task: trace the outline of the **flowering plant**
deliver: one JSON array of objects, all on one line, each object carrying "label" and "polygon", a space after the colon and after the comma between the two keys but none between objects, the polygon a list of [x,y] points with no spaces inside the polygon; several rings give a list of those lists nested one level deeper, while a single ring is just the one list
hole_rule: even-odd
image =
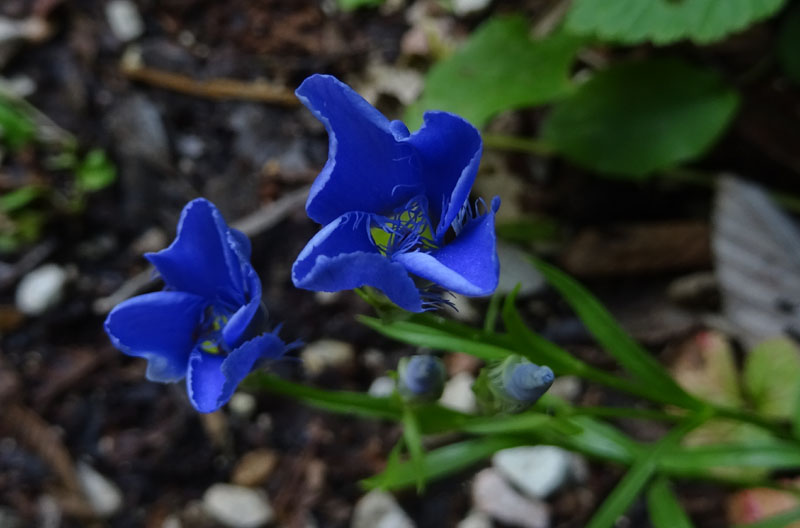
[{"label": "flowering plant", "polygon": [[228,401],[239,383],[260,360],[278,358],[295,345],[286,345],[277,335],[278,329],[265,333],[267,313],[261,299],[261,283],[250,262],[250,242],[244,234],[228,227],[215,205],[204,199],[196,199],[185,205],[178,225],[176,238],[167,249],[144,255],[155,267],[167,286],[163,291],[137,296],[118,305],[109,314],[105,322],[105,329],[113,344],[125,354],[146,358],[148,362],[146,378],[159,382],[177,382],[185,377],[189,399],[199,412],[213,412]]},{"label": "flowering plant", "polygon": [[331,76],[312,75],[296,91],[298,97],[326,127],[329,137],[329,159],[311,188],[306,207],[309,217],[323,226],[300,253],[292,269],[293,282],[297,287],[319,291],[336,291],[364,286],[376,287],[401,308],[417,313],[443,302],[442,293],[447,290],[466,295],[477,296],[490,294],[497,287],[499,268],[495,247],[494,214],[499,206],[497,197],[480,215],[480,202],[473,206],[468,203],[468,196],[476,175],[482,151],[482,143],[479,132],[464,119],[446,112],[426,112],[424,126],[413,135],[400,121],[390,121],[345,84]]}]

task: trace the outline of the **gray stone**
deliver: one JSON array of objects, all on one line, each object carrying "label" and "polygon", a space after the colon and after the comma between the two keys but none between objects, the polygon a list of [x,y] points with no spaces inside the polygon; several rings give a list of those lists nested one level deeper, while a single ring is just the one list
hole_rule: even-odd
[{"label": "gray stone", "polygon": [[462,16],[481,11],[487,7],[491,2],[491,0],[452,0],[452,6],[453,12],[457,15]]},{"label": "gray stone", "polygon": [[117,486],[107,478],[102,475],[87,464],[79,462],[76,467],[78,480],[81,487],[91,508],[99,517],[106,518],[112,516],[120,511],[123,503],[123,497],[121,492]]},{"label": "gray stone", "polygon": [[497,521],[513,526],[524,528],[548,528],[550,524],[550,514],[548,505],[540,500],[524,497],[511,487],[501,475],[496,470],[489,468],[478,473],[474,479],[472,488],[473,504],[476,509],[487,514]]},{"label": "gray stone", "polygon": [[480,511],[471,511],[463,520],[458,523],[457,528],[493,528],[493,523],[489,515]]},{"label": "gray stone", "polygon": [[258,528],[266,525],[273,519],[274,515],[272,508],[264,494],[256,490],[240,486],[218,483],[207,489],[203,497],[203,506],[207,514],[220,523],[230,528]]},{"label": "gray stone", "polygon": [[355,506],[351,523],[351,528],[415,528],[415,524],[398,504],[392,495],[384,491],[374,490],[363,496]]},{"label": "gray stone", "polygon": [[68,279],[68,272],[58,265],[50,263],[42,266],[28,273],[21,279],[16,291],[15,303],[18,310],[23,313],[30,316],[36,316],[40,315],[61,302],[65,285]]}]

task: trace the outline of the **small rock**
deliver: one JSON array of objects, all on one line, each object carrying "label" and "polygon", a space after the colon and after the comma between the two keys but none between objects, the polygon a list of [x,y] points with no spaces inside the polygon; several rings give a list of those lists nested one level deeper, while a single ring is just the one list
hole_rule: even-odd
[{"label": "small rock", "polygon": [[528,495],[537,498],[545,498],[564,484],[570,474],[572,459],[571,453],[561,448],[550,446],[524,446],[499,451],[492,457],[492,465],[511,482]]},{"label": "small rock", "polygon": [[493,528],[493,524],[491,518],[486,514],[480,511],[472,511],[463,520],[458,523],[457,528]]},{"label": "small rock", "polygon": [[335,303],[341,300],[341,292],[316,292],[314,295],[316,302],[322,305],[327,306]]},{"label": "small rock", "polygon": [[386,369],[386,360],[384,352],[375,348],[368,348],[360,355],[363,363],[366,367],[377,371],[382,372]]},{"label": "small rock", "polygon": [[256,528],[267,525],[273,518],[274,514],[272,508],[263,493],[249,488],[227,484],[220,483],[212,485],[204,494],[203,503],[205,511],[218,522],[230,528]]},{"label": "small rock", "polygon": [[228,408],[233,415],[243,419],[247,419],[253,414],[256,409],[257,404],[256,399],[254,396],[248,393],[240,392],[236,392],[232,397],[228,405]]},{"label": "small rock", "polygon": [[7,528],[22,528],[23,524],[22,519],[19,518],[11,508],[0,507],[0,527]]},{"label": "small rock", "polygon": [[459,16],[463,16],[483,10],[491,3],[491,0],[452,0],[452,9],[455,14]]},{"label": "small rock", "polygon": [[278,460],[277,454],[273,451],[269,449],[258,449],[247,453],[241,458],[234,468],[231,479],[232,483],[238,485],[252,487],[258,486],[266,482],[276,465]]},{"label": "small rock", "polygon": [[169,242],[167,236],[163,230],[157,227],[151,227],[134,240],[131,246],[131,250],[134,254],[139,255],[146,253],[158,251],[165,248]]},{"label": "small rock", "polygon": [[355,506],[351,523],[351,528],[414,528],[415,526],[413,522],[398,504],[392,495],[384,491],[374,490],[363,496]]},{"label": "small rock", "polygon": [[[62,513],[61,508],[55,498],[49,495],[41,495],[37,501],[36,510],[37,508],[37,528],[58,528],[62,526]],[[0,527],[7,528],[13,528],[13,525],[5,522],[0,515]]]},{"label": "small rock", "polygon": [[161,528],[182,528],[182,523],[178,515],[173,514],[168,516],[164,519],[162,523]]},{"label": "small rock", "polygon": [[309,375],[316,376],[320,374],[328,368],[338,368],[348,366],[352,364],[354,360],[355,354],[353,347],[348,343],[334,340],[324,339],[307,345],[301,354],[301,358]]},{"label": "small rock", "polygon": [[573,402],[577,400],[581,393],[582,385],[580,378],[576,376],[558,376],[554,381],[548,392],[553,396],[557,396],[565,400]]},{"label": "small rock", "polygon": [[447,299],[452,302],[455,313],[451,312],[454,318],[460,321],[472,323],[480,320],[481,315],[475,308],[468,297],[457,294],[453,294]]},{"label": "small rock", "polygon": [[199,137],[195,135],[182,135],[184,136],[179,136],[176,142],[176,148],[180,155],[192,159],[198,159],[206,152],[206,146],[203,140]]},{"label": "small rock", "polygon": [[123,500],[122,493],[114,483],[99,473],[90,466],[84,463],[79,462],[76,467],[78,480],[90,506],[95,513],[100,517],[105,518],[110,517],[120,511]]},{"label": "small rock", "polygon": [[375,379],[370,386],[368,390],[369,395],[375,397],[388,397],[393,394],[395,386],[395,380],[387,376],[382,376]]},{"label": "small rock", "polygon": [[545,284],[544,279],[532,264],[530,260],[530,255],[510,244],[498,240],[497,247],[498,258],[500,262],[500,274],[497,292],[508,295],[520,283],[519,296],[532,295],[543,289]]},{"label": "small rock", "polygon": [[123,42],[128,42],[134,40],[139,37],[144,33],[144,24],[140,14],[135,4],[128,0],[110,0],[105,7],[106,17],[112,32],[117,39]]},{"label": "small rock", "polygon": [[473,505],[479,510],[489,515],[497,521],[510,525],[525,528],[548,528],[550,524],[550,515],[548,505],[541,501],[524,497],[512,488],[496,470],[489,468],[483,470],[476,475],[472,487]]},{"label": "small rock", "polygon": [[464,372],[460,372],[446,382],[440,402],[443,406],[466,413],[474,413],[477,409],[477,404],[475,396],[472,390],[472,385],[476,379],[470,373]]},{"label": "small rock", "polygon": [[21,279],[16,291],[16,306],[19,311],[30,316],[39,316],[62,301],[64,287],[68,278],[68,274],[64,268],[52,263],[42,266],[30,272]]}]

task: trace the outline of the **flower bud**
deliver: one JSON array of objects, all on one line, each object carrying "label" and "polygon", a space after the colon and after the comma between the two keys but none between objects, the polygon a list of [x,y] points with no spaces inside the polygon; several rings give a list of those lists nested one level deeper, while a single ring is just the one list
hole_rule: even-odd
[{"label": "flower bud", "polygon": [[529,408],[549,389],[554,380],[554,373],[548,366],[539,366],[520,356],[514,355],[495,365],[484,370],[474,388],[480,406],[484,412],[492,414],[497,413],[519,413]]},{"label": "flower bud", "polygon": [[428,402],[437,400],[442,393],[446,376],[444,366],[439,358],[429,355],[415,355],[400,360],[398,367],[398,390],[401,396],[408,401],[419,402]]}]

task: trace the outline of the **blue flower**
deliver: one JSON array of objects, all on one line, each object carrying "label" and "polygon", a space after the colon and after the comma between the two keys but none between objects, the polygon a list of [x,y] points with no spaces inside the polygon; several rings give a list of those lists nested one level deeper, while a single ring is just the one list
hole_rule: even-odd
[{"label": "blue flower", "polygon": [[293,282],[297,287],[318,291],[334,291],[370,286],[380,289],[393,302],[406,310],[418,312],[443,302],[442,293],[447,290],[470,296],[488,295],[496,288],[499,272],[493,216],[500,204],[496,197],[488,208],[482,201],[470,206],[468,196],[477,172],[482,150],[482,142],[478,131],[461,117],[445,112],[426,112],[422,129],[413,134],[399,121],[390,121],[345,84],[330,76],[314,75],[305,80],[296,92],[298,97],[326,127],[329,137],[329,156],[326,164],[312,186],[306,207],[309,217],[323,226],[300,253],[292,269]]},{"label": "blue flower", "polygon": [[267,319],[266,310],[261,301],[261,283],[250,262],[250,242],[244,234],[228,227],[217,208],[206,199],[197,199],[185,205],[178,225],[176,239],[167,249],[144,255],[155,267],[166,284],[164,291],[134,297],[116,306],[109,314],[105,322],[105,329],[115,347],[128,355],[145,358],[148,362],[146,378],[159,382],[177,382],[185,377],[189,399],[199,412],[213,412],[228,401],[239,383],[261,360],[278,358],[296,345],[286,345],[277,335],[278,329],[264,333]]},{"label": "blue flower", "polygon": [[501,362],[494,364],[484,369],[473,387],[480,408],[487,414],[510,413],[519,413],[529,408],[539,400],[554,383],[554,373],[549,367],[536,365],[520,355],[511,355]]}]

